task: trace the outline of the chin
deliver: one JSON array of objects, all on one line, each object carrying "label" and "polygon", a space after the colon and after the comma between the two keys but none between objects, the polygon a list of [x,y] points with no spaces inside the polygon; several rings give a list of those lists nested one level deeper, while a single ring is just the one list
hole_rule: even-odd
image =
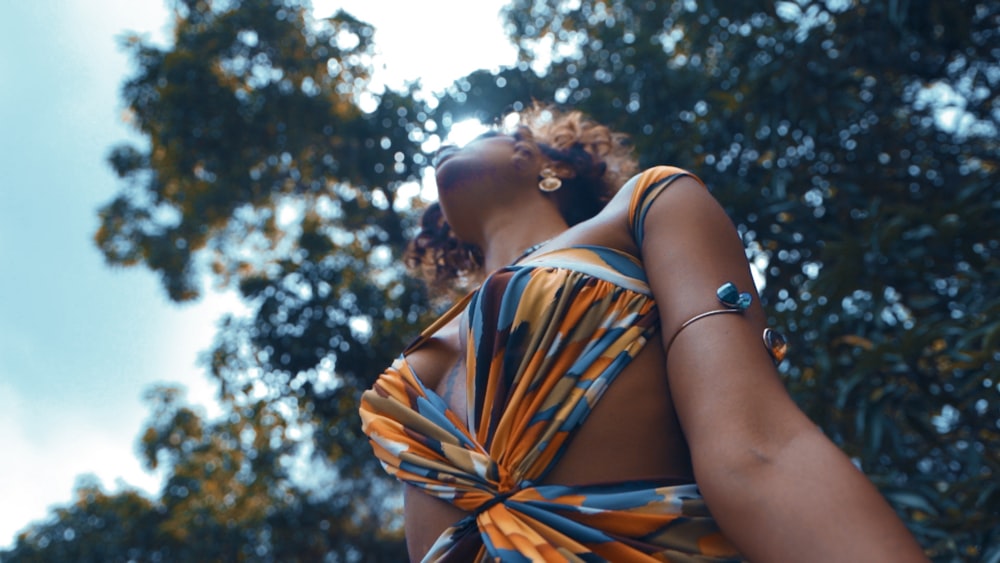
[{"label": "chin", "polygon": [[461,164],[453,159],[449,159],[440,164],[435,170],[435,179],[437,187],[439,193],[453,190],[460,184],[463,173]]}]

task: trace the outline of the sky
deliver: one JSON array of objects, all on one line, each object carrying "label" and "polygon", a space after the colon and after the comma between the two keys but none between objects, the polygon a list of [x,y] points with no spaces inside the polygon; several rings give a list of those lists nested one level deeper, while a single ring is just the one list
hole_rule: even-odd
[{"label": "sky", "polygon": [[[211,293],[194,304],[178,305],[168,301],[155,276],[143,268],[109,268],[93,243],[99,207],[111,200],[120,187],[105,158],[117,143],[142,140],[126,126],[118,90],[132,69],[117,40],[131,30],[166,45],[171,17],[163,0],[3,0],[0,18],[0,549],[11,545],[18,532],[71,501],[80,475],[94,476],[109,493],[130,485],[155,494],[161,478],[143,469],[136,455],[137,437],[149,413],[142,396],[155,384],[180,384],[188,390],[187,399],[212,416],[215,388],[197,358],[210,347],[220,315],[240,308],[233,294]],[[313,0],[317,16],[330,15],[339,7],[376,26],[377,80],[393,85],[419,78],[429,90],[438,90],[473,70],[513,64],[516,58],[497,16],[502,0],[344,0]]]}]

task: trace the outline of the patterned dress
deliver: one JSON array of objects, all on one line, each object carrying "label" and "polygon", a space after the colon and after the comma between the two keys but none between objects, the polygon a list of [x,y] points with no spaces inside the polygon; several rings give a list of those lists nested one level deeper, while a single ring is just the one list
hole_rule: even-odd
[{"label": "patterned dress", "polygon": [[[599,246],[576,246],[543,253],[491,274],[480,287],[428,328],[362,397],[361,413],[364,429],[385,469],[402,481],[470,513],[441,535],[423,561],[739,561],[739,556],[712,519],[695,484],[665,481],[628,481],[580,486],[540,484],[607,388],[659,329],[659,316],[640,260],[619,251]],[[467,315],[466,351],[468,418],[461,420],[433,390],[424,386],[407,362],[405,356],[461,312]],[[676,179],[689,174],[676,168],[656,167],[638,176],[628,215],[636,241],[641,245],[643,220],[652,200]]]}]

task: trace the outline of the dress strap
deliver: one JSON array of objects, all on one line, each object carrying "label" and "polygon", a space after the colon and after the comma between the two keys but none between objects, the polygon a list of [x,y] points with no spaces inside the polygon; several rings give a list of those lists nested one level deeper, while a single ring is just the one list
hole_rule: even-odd
[{"label": "dress strap", "polygon": [[424,329],[421,332],[418,337],[409,343],[403,351],[403,356],[421,346],[438,331],[456,317],[463,312],[477,291],[477,290],[467,294],[452,306],[443,314]]},{"label": "dress strap", "polygon": [[703,182],[695,175],[685,170],[670,166],[657,166],[646,170],[635,178],[636,183],[629,206],[628,219],[633,238],[641,249],[643,238],[644,222],[650,206],[659,194],[676,180],[683,177],[693,178],[704,186]]}]

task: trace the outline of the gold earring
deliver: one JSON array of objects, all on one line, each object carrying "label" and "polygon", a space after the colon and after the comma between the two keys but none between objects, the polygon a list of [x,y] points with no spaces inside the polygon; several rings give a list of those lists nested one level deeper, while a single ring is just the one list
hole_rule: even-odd
[{"label": "gold earring", "polygon": [[539,182],[538,186],[541,191],[548,193],[556,191],[563,185],[561,180],[551,168],[545,168],[540,171],[541,180]]}]

